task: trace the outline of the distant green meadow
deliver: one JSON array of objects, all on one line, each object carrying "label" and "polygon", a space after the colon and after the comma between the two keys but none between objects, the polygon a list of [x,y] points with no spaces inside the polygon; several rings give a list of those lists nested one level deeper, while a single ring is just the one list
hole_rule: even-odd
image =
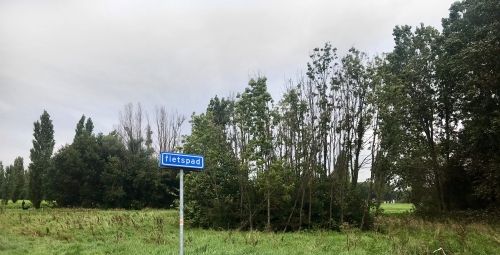
[{"label": "distant green meadow", "polygon": [[412,211],[413,211],[414,207],[413,204],[409,203],[384,203],[380,206],[381,208],[385,214],[395,214],[408,213]]},{"label": "distant green meadow", "polygon": [[[436,222],[426,221],[407,213],[412,208],[411,204],[383,204],[385,215],[377,218],[374,230],[364,232],[346,225],[341,232],[320,230],[309,230],[288,233],[272,232],[209,230],[186,227],[185,254],[446,254],[500,254],[500,226],[483,223],[467,223],[456,221]],[[0,254],[178,254],[178,212],[174,210],[147,209],[143,210],[57,209],[50,208],[22,210],[20,202],[0,208]]]}]

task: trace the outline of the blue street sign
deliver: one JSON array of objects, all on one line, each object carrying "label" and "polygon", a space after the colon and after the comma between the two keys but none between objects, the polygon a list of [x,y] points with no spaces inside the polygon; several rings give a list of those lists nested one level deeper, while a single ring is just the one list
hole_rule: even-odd
[{"label": "blue street sign", "polygon": [[159,166],[163,168],[180,168],[179,175],[179,235],[179,254],[182,255],[184,254],[184,193],[183,183],[184,169],[202,170],[204,167],[204,157],[199,155],[182,154],[178,153],[165,152],[161,152],[159,160]]},{"label": "blue street sign", "polygon": [[204,167],[204,157],[199,155],[182,154],[178,153],[164,152],[160,152],[160,167],[171,168],[178,168],[187,169],[202,170]]}]

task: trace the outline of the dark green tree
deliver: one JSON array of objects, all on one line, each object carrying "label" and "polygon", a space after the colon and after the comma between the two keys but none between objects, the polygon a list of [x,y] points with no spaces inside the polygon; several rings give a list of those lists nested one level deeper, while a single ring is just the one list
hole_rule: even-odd
[{"label": "dark green tree", "polygon": [[51,188],[50,197],[55,200],[62,206],[72,206],[95,207],[102,203],[103,186],[101,183],[101,175],[103,170],[104,160],[100,157],[97,139],[93,132],[93,124],[91,119],[82,116],[76,126],[74,139],[72,145],[67,145],[59,150],[53,158],[53,167],[49,169],[50,176],[47,180]]},{"label": "dark green tree", "polygon": [[[449,172],[453,175],[453,182],[449,182],[449,195],[463,194],[452,201],[459,206],[473,207],[480,208],[497,204],[500,199],[500,84],[500,20],[500,2],[495,0],[465,0],[453,4],[450,9],[449,17],[443,20],[443,36],[440,75],[446,85],[446,98],[450,102],[443,107],[451,123],[457,117],[460,121],[463,128],[458,134],[459,138],[458,152],[451,154],[453,162],[450,166]],[[466,186],[471,186],[470,192],[463,192],[468,190]],[[460,183],[461,188],[457,189],[456,183]],[[453,143],[446,147],[453,147]]]},{"label": "dark green tree", "polygon": [[[391,103],[383,102],[385,108],[381,116],[382,121],[392,125],[396,124],[401,125],[390,132],[401,132],[401,136],[394,136],[395,133],[383,134],[401,139],[392,145],[403,142],[406,147],[399,147],[394,158],[397,162],[392,163],[399,165],[399,175],[412,185],[412,200],[417,206],[425,204],[430,205],[429,209],[446,210],[444,187],[446,177],[444,169],[445,161],[442,160],[441,135],[446,131],[442,128],[443,116],[439,114],[438,102],[441,91],[440,81],[436,74],[436,68],[439,50],[438,43],[441,37],[438,31],[434,28],[422,25],[413,30],[408,26],[396,27],[394,30],[395,48],[387,57],[386,72],[384,72],[384,80],[386,84],[383,91],[388,94],[380,97],[387,99]],[[394,116],[398,118],[397,122],[393,120]],[[389,131],[383,126],[382,130]]]},{"label": "dark green tree", "polygon": [[34,123],[34,132],[33,147],[30,151],[30,156],[31,162],[29,166],[30,179],[29,180],[29,189],[30,193],[29,196],[32,203],[35,208],[39,208],[44,195],[43,181],[51,163],[50,161],[55,143],[54,138],[54,130],[50,116],[45,110],[39,120]]},{"label": "dark green tree", "polygon": [[5,167],[5,174],[2,193],[3,193],[4,197],[4,204],[7,204],[8,202],[12,197],[13,192],[15,188],[15,182],[16,178],[13,166],[9,165]]},{"label": "dark green tree", "polygon": [[12,186],[11,197],[10,197],[14,203],[19,199],[24,199],[25,197],[24,191],[25,181],[25,173],[24,169],[23,158],[21,157],[17,157],[14,162],[14,163],[12,167],[12,172],[13,177],[12,182],[13,182]]},{"label": "dark green tree", "polygon": [[48,199],[57,201],[57,204],[61,206],[81,206],[80,201],[80,196],[81,176],[79,176],[79,170],[83,164],[83,163],[77,150],[72,145],[66,145],[57,151],[53,157],[53,164],[51,168],[49,168],[48,174],[50,177],[46,179],[48,187],[47,197]]},{"label": "dark green tree", "polygon": [[[271,185],[268,179],[271,176],[263,173],[269,171],[274,155],[272,133],[273,126],[271,108],[272,98],[267,90],[266,77],[260,77],[256,79],[251,79],[245,91],[241,96],[241,101],[245,102],[245,106],[250,107],[245,111],[248,119],[248,133],[249,137],[248,146],[249,151],[248,158],[251,164],[250,168],[259,180],[261,193],[267,202],[266,209],[266,219],[267,229],[271,228]],[[236,106],[241,107],[241,103]]]},{"label": "dark green tree", "polygon": [[184,146],[184,151],[188,153],[200,154],[205,156],[205,169],[201,172],[187,174],[185,181],[187,218],[194,224],[205,227],[222,227],[229,228],[240,227],[241,217],[239,202],[240,198],[238,180],[238,162],[224,134],[223,127],[217,123],[211,108],[206,114],[196,115],[192,116],[192,134],[186,137],[186,142]]},{"label": "dark green tree", "polygon": [[101,178],[102,183],[104,184],[103,197],[103,206],[108,207],[126,207],[127,201],[127,195],[124,188],[125,180],[124,166],[123,166],[125,159],[125,145],[121,142],[117,132],[113,132],[107,135],[98,136],[99,150],[100,157],[105,160],[103,171]]},{"label": "dark green tree", "polygon": [[[102,159],[98,156],[98,146],[96,137],[93,133],[93,123],[90,117],[85,120],[85,116],[83,116],[78,124],[76,132],[72,145],[79,155],[81,164],[78,169],[74,169],[77,173],[79,184],[79,193],[80,199],[79,204],[84,207],[94,207],[102,201],[102,186],[100,181],[103,165]],[[84,127],[82,126],[83,122],[85,122]]]}]

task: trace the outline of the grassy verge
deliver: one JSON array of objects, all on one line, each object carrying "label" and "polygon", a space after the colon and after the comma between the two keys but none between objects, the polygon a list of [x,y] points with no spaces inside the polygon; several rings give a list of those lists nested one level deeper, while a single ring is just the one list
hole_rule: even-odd
[{"label": "grassy verge", "polygon": [[[439,222],[429,222],[407,215],[396,217],[387,215],[377,219],[376,231],[363,232],[347,228],[343,232],[321,231],[305,231],[293,233],[243,232],[235,231],[221,231],[186,228],[185,248],[186,254],[430,254],[441,247],[448,254],[500,254],[500,226],[481,223],[461,223],[457,221]],[[7,209],[0,213],[0,254],[178,254],[178,225],[177,210],[150,210],[132,211],[118,210],[52,209],[47,208],[42,210]]]}]

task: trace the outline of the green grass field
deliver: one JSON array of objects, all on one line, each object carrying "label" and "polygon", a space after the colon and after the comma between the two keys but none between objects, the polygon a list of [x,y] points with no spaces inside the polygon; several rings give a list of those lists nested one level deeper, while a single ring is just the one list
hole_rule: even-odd
[{"label": "green grass field", "polygon": [[380,207],[382,208],[384,213],[387,214],[396,214],[407,213],[411,212],[414,208],[414,206],[410,203],[396,203],[392,204],[388,203],[382,203]]},{"label": "green grass field", "polygon": [[[440,222],[425,221],[408,214],[394,215],[395,211],[405,211],[412,206],[391,204],[391,214],[385,215],[377,219],[376,230],[364,232],[354,229],[346,229],[341,232],[314,230],[291,233],[246,232],[242,231],[222,231],[186,228],[185,249],[186,254],[430,254],[442,247],[447,254],[500,254],[500,226],[483,223],[462,223],[454,221]],[[111,210],[62,209],[22,210],[16,205],[10,205],[0,213],[0,254],[178,254],[178,225],[177,210],[143,210],[139,211]],[[444,254],[439,251],[433,254]]]}]

